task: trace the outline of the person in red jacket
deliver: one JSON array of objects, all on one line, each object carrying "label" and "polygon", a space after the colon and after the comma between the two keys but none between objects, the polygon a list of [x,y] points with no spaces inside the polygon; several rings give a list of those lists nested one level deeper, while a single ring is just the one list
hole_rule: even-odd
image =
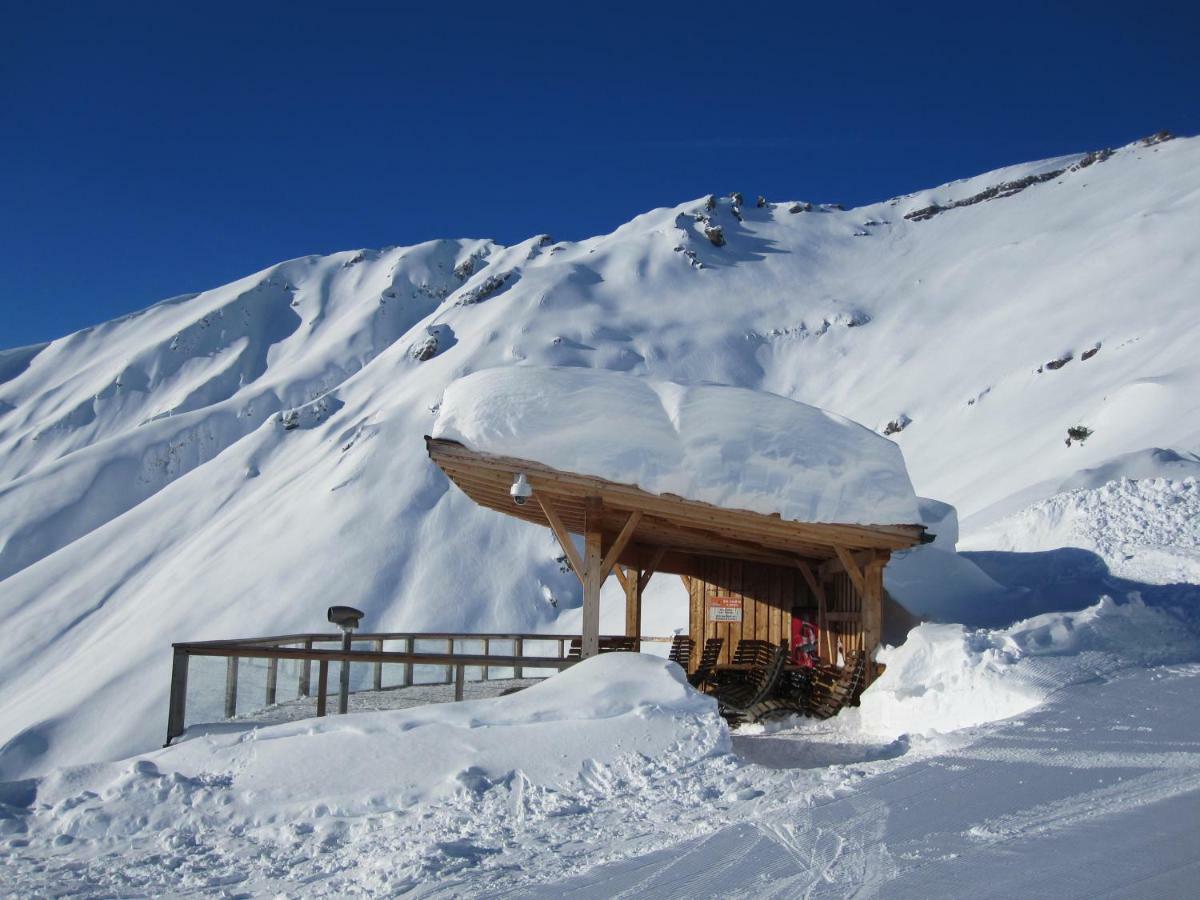
[{"label": "person in red jacket", "polygon": [[818,651],[818,628],[813,617],[797,606],[792,612],[791,632],[792,664],[807,667],[814,667],[819,660]]}]

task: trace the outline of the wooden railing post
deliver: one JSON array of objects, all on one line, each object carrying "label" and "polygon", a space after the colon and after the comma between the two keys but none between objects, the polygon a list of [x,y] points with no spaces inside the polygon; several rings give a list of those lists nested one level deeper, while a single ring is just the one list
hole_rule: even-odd
[{"label": "wooden railing post", "polygon": [[[379,661],[374,664],[373,675],[373,690],[378,691],[382,690],[382,680],[383,662]],[[384,648],[384,642],[381,638],[373,642],[375,651],[382,652]]]},{"label": "wooden railing post", "polygon": [[[338,714],[346,714],[348,710],[348,700],[350,684],[351,664],[350,660],[344,659],[340,662],[339,677]],[[342,646],[343,652],[348,653],[352,651],[352,637],[349,631],[343,633]]]},{"label": "wooden railing post", "polygon": [[239,658],[231,655],[227,660],[227,664],[224,718],[232,718],[236,716]]},{"label": "wooden railing post", "polygon": [[268,669],[267,673],[265,703],[268,707],[276,704],[278,667],[279,659],[273,658],[268,661]]},{"label": "wooden railing post", "polygon": [[[402,685],[410,687],[413,683],[413,664],[410,662],[406,662],[403,667]],[[405,652],[409,654],[414,653],[415,640],[411,637],[408,637],[405,642]]]},{"label": "wooden railing post", "polygon": [[[483,638],[483,656],[490,656],[490,638]],[[489,680],[489,667],[485,664],[482,668],[482,680],[485,682]]]},{"label": "wooden railing post", "polygon": [[328,659],[320,659],[318,667],[318,687],[316,715],[323,718],[326,714],[328,674]]},{"label": "wooden railing post", "polygon": [[[300,668],[298,694],[301,697],[309,697],[310,691],[311,661],[306,659],[301,662]],[[305,640],[303,645],[305,650],[312,650],[312,640]]]},{"label": "wooden railing post", "polygon": [[186,703],[189,656],[185,651],[175,650],[173,656],[170,690],[168,724],[166,740],[164,747],[169,745],[174,738],[182,735],[185,729]]},{"label": "wooden railing post", "polygon": [[[513,644],[513,655],[518,658],[523,656],[524,644],[522,638],[515,638]],[[523,677],[523,668],[519,665],[514,666],[514,678],[519,679]]]},{"label": "wooden railing post", "polygon": [[[453,666],[448,664],[445,668],[445,683],[447,684],[451,683]],[[454,646],[454,640],[451,638],[446,641],[447,647],[446,651],[448,655],[453,655],[455,651]]]},{"label": "wooden railing post", "polygon": [[454,697],[455,701],[459,701],[463,700],[464,694],[465,666],[461,664],[455,666],[455,673],[454,686],[455,684]]}]

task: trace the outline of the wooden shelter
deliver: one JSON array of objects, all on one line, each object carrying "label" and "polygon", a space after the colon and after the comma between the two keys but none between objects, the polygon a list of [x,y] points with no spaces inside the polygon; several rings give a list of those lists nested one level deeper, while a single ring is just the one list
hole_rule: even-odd
[{"label": "wooden shelter", "polygon": [[[911,547],[924,541],[923,525],[818,524],[784,520],[780,516],[727,508],[670,495],[660,495],[592,476],[557,470],[534,461],[474,451],[455,441],[425,437],[429,457],[477,504],[552,529],[583,586],[583,657],[595,655],[599,648],[600,590],[605,579],[614,572],[626,590],[626,635],[640,638],[643,591],[655,572],[681,576],[690,593],[690,634],[700,647],[708,637],[725,637],[722,662],[727,662],[740,639],[764,639],[776,644],[790,638],[793,610],[805,610],[820,627],[819,651],[823,661],[833,663],[839,649],[872,653],[882,638],[885,614],[883,572],[892,552]],[[516,504],[509,492],[516,476],[523,474],[534,492],[522,505]],[[583,535],[585,551],[580,555],[570,535]],[[869,664],[865,676],[868,683],[876,673]]]}]

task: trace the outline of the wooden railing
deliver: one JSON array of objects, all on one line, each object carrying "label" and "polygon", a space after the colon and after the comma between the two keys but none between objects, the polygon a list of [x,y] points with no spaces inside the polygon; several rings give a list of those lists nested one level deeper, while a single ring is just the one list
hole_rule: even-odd
[{"label": "wooden railing", "polygon": [[[481,668],[483,681],[488,680],[490,668],[512,669],[514,678],[523,678],[525,670],[560,670],[579,661],[568,654],[572,642],[581,639],[579,635],[512,633],[395,632],[391,633],[356,633],[350,636],[351,650],[343,649],[343,634],[303,633],[241,639],[174,643],[166,745],[185,732],[189,662],[192,657],[226,657],[224,717],[235,717],[238,697],[238,671],[240,659],[263,659],[268,660],[264,706],[276,704],[280,660],[300,660],[297,689],[297,697],[311,697],[312,662],[317,662],[316,716],[326,716],[328,695],[328,672],[330,662],[373,664],[372,690],[383,690],[382,676],[384,664],[402,665],[400,684],[391,687],[413,686],[413,666],[442,666],[444,680],[422,684],[454,684],[454,700],[463,700],[466,668]],[[525,643],[554,643],[557,652],[551,656],[526,656]],[[445,641],[445,651],[429,652],[417,650],[417,642]],[[456,643],[482,643],[483,653],[456,653]],[[492,654],[492,642],[510,644],[511,654]],[[670,637],[641,637],[642,642],[670,642]],[[385,650],[386,643],[402,643],[403,650]],[[337,645],[332,649],[318,649],[319,644]],[[370,648],[358,649],[354,645],[365,645]],[[344,710],[345,696],[339,697]]]}]

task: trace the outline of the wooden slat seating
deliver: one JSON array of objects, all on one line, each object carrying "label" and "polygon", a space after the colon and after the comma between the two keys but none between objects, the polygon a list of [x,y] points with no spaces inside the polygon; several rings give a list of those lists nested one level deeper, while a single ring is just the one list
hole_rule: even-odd
[{"label": "wooden slat seating", "polygon": [[[611,636],[599,638],[599,652],[634,652],[635,641],[634,637],[618,636]],[[582,650],[582,638],[573,638],[568,649],[568,658],[577,659],[581,658]]]},{"label": "wooden slat seating", "polygon": [[784,647],[771,645],[768,641],[741,641],[735,653],[735,664],[748,665],[752,667],[744,672],[735,672],[720,676],[713,692],[718,701],[720,713],[732,724],[748,719],[753,720],[756,716],[755,708],[772,696],[787,660],[787,652]]},{"label": "wooden slat seating", "polygon": [[668,659],[679,664],[686,672],[690,666],[691,657],[695,646],[694,642],[688,635],[675,635],[672,641],[670,650],[668,655]]},{"label": "wooden slat seating", "polygon": [[698,689],[704,689],[711,682],[721,653],[724,645],[724,639],[720,637],[706,639],[697,668],[689,677],[689,684]]},{"label": "wooden slat seating", "polygon": [[781,674],[772,695],[756,704],[747,717],[753,721],[762,721],[779,717],[806,715],[808,710],[813,669],[786,667]]},{"label": "wooden slat seating", "polygon": [[809,691],[805,711],[808,715],[823,719],[830,718],[853,701],[861,684],[865,670],[866,656],[862,651],[855,651],[850,653],[843,668],[839,669],[832,666],[821,666],[812,670]]}]

